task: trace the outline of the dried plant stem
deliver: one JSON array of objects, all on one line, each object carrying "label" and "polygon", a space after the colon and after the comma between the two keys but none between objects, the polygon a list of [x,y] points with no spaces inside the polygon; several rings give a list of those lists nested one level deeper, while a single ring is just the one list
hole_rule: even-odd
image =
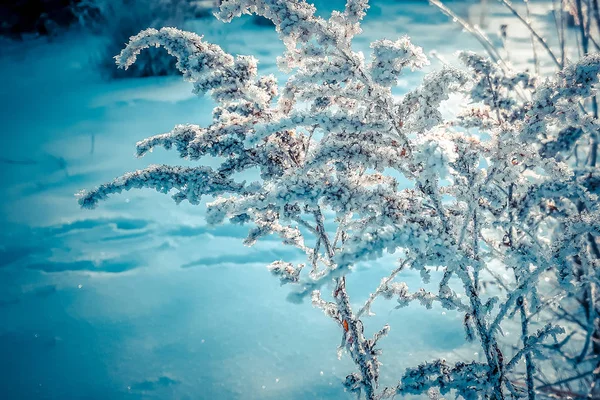
[{"label": "dried plant stem", "polygon": [[562,68],[562,64],[557,58],[552,50],[549,46],[545,39],[537,33],[528,20],[521,15],[514,7],[510,1],[506,0],[497,0],[503,4],[524,24],[531,33],[535,39],[539,42],[546,51],[554,63],[560,68]]}]

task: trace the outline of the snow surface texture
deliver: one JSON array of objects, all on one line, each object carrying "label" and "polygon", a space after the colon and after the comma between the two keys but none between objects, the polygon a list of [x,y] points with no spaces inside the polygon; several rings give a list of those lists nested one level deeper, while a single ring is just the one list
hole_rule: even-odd
[{"label": "snow surface texture", "polygon": [[[319,310],[286,302],[287,289],[276,286],[264,266],[275,259],[294,257],[275,241],[263,241],[249,249],[240,244],[246,231],[234,226],[206,228],[202,208],[182,203],[176,208],[168,197],[147,191],[137,191],[115,198],[93,212],[79,210],[71,194],[111,179],[124,171],[145,167],[148,161],[132,157],[133,144],[151,134],[169,131],[175,124],[184,122],[204,124],[210,120],[211,101],[191,96],[189,85],[175,78],[124,81],[108,85],[90,73],[86,64],[92,40],[75,37],[48,44],[37,42],[2,49],[0,71],[9,80],[2,86],[4,133],[0,139],[1,184],[0,299],[0,353],[7,366],[0,377],[0,386],[7,398],[176,398],[271,399],[342,398],[344,374],[353,368],[348,358],[337,361],[338,332]],[[418,305],[391,312],[394,303],[379,302],[373,306],[372,326],[392,325],[381,360],[392,375],[380,377],[383,384],[396,381],[403,370],[418,360],[437,358],[456,359],[456,353],[473,357],[474,346],[464,343],[460,315],[438,309],[425,313]],[[436,10],[423,3],[373,3],[357,45],[367,54],[369,42],[384,37],[393,40],[408,33],[415,43],[449,60],[456,50],[478,49],[476,43]],[[272,29],[263,29],[242,18],[229,25],[203,21],[198,31],[230,53],[257,55],[261,73],[278,73],[272,61],[284,50]],[[363,289],[366,297],[395,259],[391,257],[349,276],[348,285]],[[182,163],[174,153],[156,151],[151,162]],[[417,73],[401,79],[398,93],[422,79]],[[422,286],[417,272],[406,272],[402,278],[413,287]],[[513,45],[530,55],[528,34]],[[489,24],[506,17],[505,9],[492,10]],[[343,8],[343,2],[328,2],[319,12]],[[535,9],[546,22],[545,5]],[[360,305],[367,297],[354,299]]]}]

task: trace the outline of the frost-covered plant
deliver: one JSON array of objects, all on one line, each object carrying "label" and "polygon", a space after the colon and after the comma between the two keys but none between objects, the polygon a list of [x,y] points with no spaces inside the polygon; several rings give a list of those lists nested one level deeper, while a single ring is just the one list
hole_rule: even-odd
[{"label": "frost-covered plant", "polygon": [[[523,143],[529,143],[540,164],[522,163],[523,151],[509,158],[510,162],[521,167],[524,178],[531,182],[538,179],[541,165],[550,165],[556,174],[562,175],[562,179],[555,178],[524,186],[528,189],[520,196],[516,194],[519,187],[513,183],[508,187],[507,195],[510,203],[515,209],[508,220],[515,230],[507,230],[503,240],[503,246],[513,247],[515,234],[528,235],[538,249],[544,249],[542,254],[552,254],[548,270],[554,273],[561,287],[557,295],[542,300],[536,288],[529,300],[525,297],[517,299],[518,311],[521,315],[521,329],[524,338],[532,322],[532,317],[546,312],[544,305],[549,304],[553,307],[560,303],[562,299],[578,292],[586,283],[581,278],[579,262],[574,259],[582,257],[593,261],[596,247],[595,239],[589,237],[597,232],[598,216],[596,205],[598,190],[591,184],[594,168],[588,168],[589,175],[583,177],[577,168],[569,167],[566,162],[576,145],[596,140],[599,122],[581,106],[581,102],[596,94],[592,88],[598,83],[598,67],[600,55],[596,54],[588,56],[564,69],[552,80],[531,79],[525,74],[514,74],[504,71],[497,65],[474,54],[463,54],[463,58],[476,74],[478,83],[473,87],[472,98],[481,100],[487,107],[468,110],[458,120],[465,125],[486,129],[491,125],[487,120],[491,117],[515,127],[519,138]],[[529,398],[534,398],[534,370],[536,362],[531,356],[526,359],[526,376]],[[544,347],[560,351],[572,335],[571,332],[564,341]],[[523,278],[515,267],[515,282],[522,282]],[[522,249],[520,253],[531,253],[531,249]],[[545,315],[545,319],[555,319],[554,315]],[[565,362],[561,360],[560,366],[565,369]],[[528,303],[532,305],[531,309],[526,308]]]},{"label": "frost-covered plant", "polygon": [[[121,67],[130,67],[144,48],[162,46],[177,59],[177,66],[198,94],[209,93],[217,103],[210,126],[178,125],[170,132],[143,140],[137,144],[138,157],[158,146],[176,149],[183,158],[198,160],[211,155],[222,161],[217,168],[157,165],[125,175],[94,190],[80,193],[80,205],[90,209],[112,194],[135,188],[152,188],[163,193],[172,192],[175,200],[198,204],[202,196],[217,196],[207,207],[207,221],[212,224],[229,222],[249,225],[247,246],[272,233],[306,254],[306,263],[297,265],[287,260],[275,260],[268,268],[282,283],[294,286],[288,299],[298,302],[307,297],[337,324],[342,336],[340,355],[346,350],[358,369],[346,376],[345,388],[369,399],[389,398],[397,395],[453,392],[466,399],[500,399],[523,396],[518,384],[520,361],[525,358],[528,398],[536,397],[533,376],[542,346],[563,331],[549,321],[534,329],[530,317],[542,304],[537,288],[540,277],[554,270],[567,291],[572,286],[572,248],[567,245],[581,240],[583,233],[598,230],[597,196],[574,176],[569,166],[550,154],[552,145],[540,146],[538,136],[546,134],[549,144],[570,123],[588,132],[596,125],[578,111],[577,102],[592,95],[599,76],[600,56],[589,56],[541,85],[526,74],[510,75],[499,73],[497,64],[469,52],[460,56],[471,73],[447,67],[426,76],[421,85],[397,99],[391,95],[399,75],[429,63],[422,50],[407,39],[373,41],[369,60],[350,46],[369,5],[363,0],[348,0],[344,12],[333,12],[329,20],[316,16],[314,7],[301,0],[231,0],[222,2],[217,17],[227,22],[242,14],[256,13],[272,21],[286,47],[278,67],[290,75],[283,86],[272,76],[259,76],[254,57],[232,56],[194,34],[170,28],[144,30],[132,39],[116,60]],[[397,299],[399,308],[415,300],[429,309],[435,301],[445,308],[463,313],[466,338],[480,343],[484,361],[465,360],[454,363],[432,359],[404,371],[396,386],[379,388],[379,340],[391,330],[387,324],[369,338],[363,328],[373,302],[380,296]],[[359,309],[352,304],[345,277],[359,264],[380,258],[384,251],[400,253],[400,265],[389,273]],[[430,281],[432,269],[442,271],[437,291],[415,290],[396,279],[404,268],[419,270],[424,281]],[[454,121],[444,121],[439,107],[454,92],[461,92],[473,105]],[[504,295],[495,296],[485,290],[486,277],[496,268],[514,275]],[[503,327],[518,315],[521,333],[511,344],[516,350],[510,358],[501,339]],[[579,220],[547,212],[550,203],[561,209],[580,203],[586,207],[586,217]],[[255,182],[238,181],[239,172],[257,170],[261,177]],[[534,93],[530,100],[513,95],[527,89]]]},{"label": "frost-covered plant", "polygon": [[82,26],[105,37],[107,43],[98,56],[98,66],[101,72],[109,78],[123,78],[173,75],[177,73],[175,65],[175,60],[162,49],[153,48],[145,52],[129,70],[115,69],[113,55],[119,52],[132,35],[136,34],[141,30],[151,27],[174,26],[183,27],[188,20],[202,16],[208,16],[217,3],[213,0],[192,1],[186,0],[85,0],[78,3],[74,9]]},{"label": "frost-covered plant", "polygon": [[[556,372],[540,378],[540,389],[562,396],[600,396],[600,301],[596,293],[596,282],[588,277],[600,260],[597,236],[591,232],[585,235],[584,241],[575,245],[589,262],[581,262],[581,255],[571,256],[573,285],[567,292],[559,288],[550,308],[555,318],[568,327],[568,336],[558,345],[548,347],[555,353],[550,362]],[[578,102],[557,107],[552,99],[548,104],[547,112],[557,112],[561,115],[576,115],[571,120],[538,125],[545,118],[539,115],[532,120],[531,131],[542,129],[536,136],[540,147],[540,156],[555,158],[569,164],[576,180],[592,193],[598,194],[598,168],[597,164],[598,138],[597,122],[598,116],[597,96],[593,94]],[[514,15],[516,23],[521,22],[531,34],[532,47],[531,58],[520,55],[519,58],[532,60],[537,75],[544,60],[561,70],[590,53],[590,49],[600,49],[595,39],[600,23],[597,3],[590,0],[578,0],[553,3],[556,30],[553,41],[558,43],[558,47],[550,47],[548,40],[554,34],[546,33],[546,38],[531,22],[528,2],[524,2],[525,14],[521,14],[509,0],[497,0]],[[504,74],[515,75],[508,64],[501,59],[501,50],[495,48],[484,32],[462,20],[438,0],[431,0],[432,4],[451,17],[479,40],[488,52],[500,64],[493,75],[503,79]],[[552,202],[542,211],[554,218],[559,214],[562,220],[586,219],[589,211],[582,202],[577,202],[575,207],[564,208]],[[538,86],[532,85],[510,95],[516,102],[525,95],[529,98]],[[583,85],[565,77],[562,87]],[[504,53],[512,56],[506,45],[506,29],[502,29]],[[569,26],[564,17],[563,8],[575,18]],[[593,66],[584,64],[579,68],[589,68],[593,72]],[[556,89],[545,86],[539,89],[546,91]],[[582,83],[593,78],[583,76]],[[574,32],[568,33],[567,24]],[[546,288],[546,292],[556,289]],[[541,82],[541,76],[536,79]]]}]

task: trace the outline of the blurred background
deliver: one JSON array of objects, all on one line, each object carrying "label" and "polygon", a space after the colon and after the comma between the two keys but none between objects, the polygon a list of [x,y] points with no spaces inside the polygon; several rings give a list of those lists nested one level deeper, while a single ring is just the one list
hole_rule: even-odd
[{"label": "blurred background", "polygon": [[[275,240],[264,240],[251,249],[240,244],[245,232],[237,226],[206,227],[203,206],[175,205],[169,197],[147,191],[132,191],[112,198],[93,211],[80,211],[74,193],[107,181],[123,173],[155,163],[187,163],[162,149],[140,160],[134,157],[136,141],[166,131],[181,123],[209,124],[213,105],[209,99],[192,96],[191,86],[178,77],[172,60],[163,49],[147,50],[131,70],[117,70],[113,60],[129,37],[148,27],[172,26],[197,32],[229,53],[254,55],[260,60],[259,72],[286,78],[276,70],[275,59],[284,49],[269,21],[247,15],[226,25],[212,17],[215,1],[149,0],[25,0],[0,3],[0,254],[0,399],[346,399],[341,382],[353,368],[347,359],[337,360],[338,328],[309,304],[286,303],[286,292],[264,267],[274,259],[294,257]],[[464,342],[461,316],[438,309],[428,311],[416,306],[395,311],[393,302],[375,303],[376,316],[367,324],[375,329],[388,321],[393,329],[384,344],[382,385],[395,382],[406,366],[436,357],[478,359],[477,349]],[[368,55],[370,41],[407,35],[434,57],[430,69],[440,67],[439,59],[455,64],[455,51],[469,49],[480,51],[479,43],[427,1],[374,0],[354,46]],[[530,68],[532,59],[530,33],[500,4],[491,0],[456,0],[445,3],[459,16],[481,28],[516,67]],[[348,279],[356,304],[363,302],[395,262],[392,256],[358,268]],[[531,20],[542,33],[554,29],[555,14],[552,1],[530,2]],[[322,17],[344,7],[344,0],[316,0],[316,5]],[[403,75],[396,94],[420,84],[423,72]],[[412,290],[422,286],[419,276],[409,270],[402,277]],[[445,106],[448,113],[460,105],[451,100]],[[540,57],[540,68],[550,67],[550,62]],[[525,12],[523,2],[514,6]]]}]

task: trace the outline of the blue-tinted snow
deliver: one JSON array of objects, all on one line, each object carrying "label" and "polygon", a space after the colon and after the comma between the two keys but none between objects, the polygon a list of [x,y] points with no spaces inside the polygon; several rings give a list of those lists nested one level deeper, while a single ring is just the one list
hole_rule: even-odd
[{"label": "blue-tinted snow", "polygon": [[[297,305],[285,301],[288,290],[269,274],[265,265],[276,259],[297,257],[296,253],[269,239],[247,249],[240,243],[245,231],[237,226],[205,227],[202,208],[183,204],[176,206],[169,197],[148,191],[134,191],[115,196],[94,211],[81,211],[73,194],[150,163],[180,163],[174,154],[159,150],[139,160],[134,157],[134,143],[147,136],[168,131],[177,123],[208,123],[212,106],[208,99],[192,97],[189,86],[178,78],[134,79],[104,83],[88,65],[97,55],[98,39],[73,34],[50,41],[38,40],[3,44],[0,53],[2,135],[0,139],[0,333],[0,399],[346,399],[340,382],[354,369],[348,359],[335,357],[341,330],[309,304]],[[372,309],[378,314],[366,322],[369,334],[389,322],[393,330],[382,342],[382,383],[394,383],[406,366],[440,357],[451,359],[478,351],[464,343],[460,317],[437,308],[428,312],[417,305],[394,311],[395,303],[378,300]],[[426,2],[375,2],[356,46],[367,54],[369,41],[409,34],[415,43],[448,59],[460,48],[478,49],[477,43]],[[259,57],[261,72],[275,73],[274,57],[283,49],[272,29],[258,27],[245,18],[228,25],[207,19],[192,23],[192,28],[231,53],[251,54]],[[391,255],[373,264],[361,266],[347,278],[353,301],[360,305],[396,261]],[[505,10],[494,8],[489,20],[492,32],[507,15]],[[422,285],[417,274],[406,272],[400,276],[413,290]],[[412,87],[422,75],[405,75],[399,88]],[[460,1],[452,3],[464,15],[478,13]],[[515,47],[528,45],[526,33],[514,40]],[[322,1],[326,12],[344,1]]]}]

